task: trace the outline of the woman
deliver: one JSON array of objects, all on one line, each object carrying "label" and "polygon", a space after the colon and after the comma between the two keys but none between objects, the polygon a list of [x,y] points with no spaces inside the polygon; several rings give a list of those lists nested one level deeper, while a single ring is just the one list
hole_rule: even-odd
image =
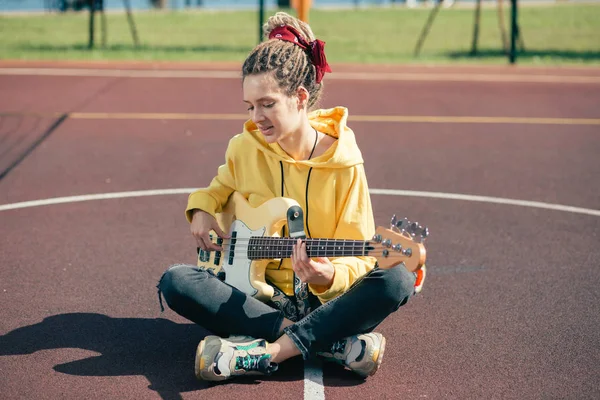
[{"label": "woman", "polygon": [[[251,119],[244,124],[243,133],[232,138],[226,153],[226,163],[220,167],[209,187],[195,191],[189,197],[186,215],[199,248],[208,251],[221,250],[208,236],[211,229],[224,239],[228,237],[214,219],[234,191],[241,192],[251,205],[256,207],[275,197],[287,197],[296,200],[304,210],[304,227],[308,237],[370,240],[375,232],[374,221],[362,157],[352,131],[346,126],[347,110],[342,107],[310,112],[321,94],[323,74],[330,71],[323,51],[324,43],[316,39],[308,25],[284,13],[277,13],[263,26],[268,40],[260,44],[250,53],[243,66],[243,95]],[[372,330],[415,293],[415,276],[401,264],[386,270],[378,269],[372,257],[309,258],[303,241],[299,238],[289,259],[269,263],[265,277],[276,293],[269,302],[262,302],[221,281],[212,271],[185,265],[175,265],[166,271],[157,287],[173,310],[216,334],[201,341],[197,349],[195,370],[198,379],[218,381],[242,375],[268,375],[277,369],[277,364],[300,354],[304,359],[318,355],[342,364],[364,377],[374,374],[380,366],[385,348],[385,338]]]}]

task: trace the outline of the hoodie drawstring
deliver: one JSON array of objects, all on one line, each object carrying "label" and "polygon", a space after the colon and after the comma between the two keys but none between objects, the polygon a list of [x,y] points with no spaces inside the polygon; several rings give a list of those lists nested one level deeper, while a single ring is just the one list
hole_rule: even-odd
[{"label": "hoodie drawstring", "polygon": [[310,177],[313,169],[313,167],[310,167],[306,183],[305,197],[306,211],[305,209],[306,219],[306,229],[308,237],[311,238],[312,236],[310,232],[309,223],[308,224],[309,218],[309,212],[308,193]]},{"label": "hoodie drawstring", "polygon": [[[284,197],[284,174],[283,165],[282,161],[279,161],[281,174],[281,196]],[[283,224],[281,233],[281,237],[285,237],[285,224]],[[282,264],[284,259],[282,258],[281,257],[279,265],[277,269],[281,269]]]},{"label": "hoodie drawstring", "polygon": [[281,196],[284,197],[284,174],[283,165],[282,161],[279,161],[281,174]]}]

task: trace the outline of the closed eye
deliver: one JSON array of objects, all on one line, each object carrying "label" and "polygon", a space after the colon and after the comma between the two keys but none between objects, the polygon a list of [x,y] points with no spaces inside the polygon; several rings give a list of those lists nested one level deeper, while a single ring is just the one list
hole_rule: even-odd
[{"label": "closed eye", "polygon": [[[272,108],[275,104],[275,102],[271,102],[273,103],[264,104],[263,107],[266,108]],[[255,108],[252,106],[251,106],[246,110],[251,111]]]}]

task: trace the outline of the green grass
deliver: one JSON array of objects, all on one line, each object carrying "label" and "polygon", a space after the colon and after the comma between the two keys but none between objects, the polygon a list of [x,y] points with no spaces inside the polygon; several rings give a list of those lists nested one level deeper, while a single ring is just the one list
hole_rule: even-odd
[{"label": "green grass", "polygon": [[[108,35],[106,47],[101,48],[100,19],[97,20],[97,49],[87,50],[88,13],[57,15],[0,15],[0,59],[148,60],[189,61],[242,61],[257,41],[257,13],[252,11],[226,12],[195,11],[191,12],[136,12],[134,16],[141,43],[139,49],[134,47],[126,16],[120,12],[107,14]],[[368,63],[452,62],[507,63],[502,50],[497,16],[495,8],[484,8],[482,12],[478,56],[470,56],[474,14],[471,8],[442,9],[436,19],[418,58],[413,57],[413,51],[421,31],[430,13],[429,9],[381,8],[356,10],[313,10],[310,15],[311,25],[319,38],[327,42],[327,57],[333,63],[353,62]],[[539,64],[600,64],[600,4],[565,4],[557,5],[520,7],[519,18],[525,46],[519,57],[520,63]],[[510,7],[505,7],[505,19],[508,24]]]}]

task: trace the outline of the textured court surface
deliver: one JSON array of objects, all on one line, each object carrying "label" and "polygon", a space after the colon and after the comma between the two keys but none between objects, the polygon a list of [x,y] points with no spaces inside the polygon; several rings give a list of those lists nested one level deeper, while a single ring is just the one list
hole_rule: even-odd
[{"label": "textured court surface", "polygon": [[[338,66],[338,79],[328,79],[323,106],[346,105],[363,154],[371,188],[464,194],[531,201],[577,207],[579,212],[439,198],[373,194],[376,223],[385,226],[393,213],[427,224],[432,234],[427,244],[429,273],[424,292],[378,327],[389,341],[379,374],[363,382],[336,366],[324,365],[322,375],[325,399],[591,399],[600,397],[600,215],[600,69],[378,67],[374,72],[355,66]],[[0,393],[6,399],[227,399],[250,398],[307,399],[302,361],[290,361],[272,378],[235,381],[225,385],[208,385],[193,378],[193,358],[197,342],[207,333],[167,310],[161,315],[154,285],[171,262],[194,262],[194,244],[183,215],[187,195],[179,194],[68,203],[0,211],[0,300]],[[231,71],[231,65],[119,65],[122,75],[101,74],[107,65],[2,63],[0,74],[0,205],[57,197],[155,189],[173,189],[206,186],[221,163],[228,138],[241,130],[244,108],[238,79],[203,77],[201,71]],[[155,71],[157,76],[134,76],[139,71]],[[197,71],[190,77],[176,76],[183,71]],[[377,299],[366,299],[376,308]]]}]

